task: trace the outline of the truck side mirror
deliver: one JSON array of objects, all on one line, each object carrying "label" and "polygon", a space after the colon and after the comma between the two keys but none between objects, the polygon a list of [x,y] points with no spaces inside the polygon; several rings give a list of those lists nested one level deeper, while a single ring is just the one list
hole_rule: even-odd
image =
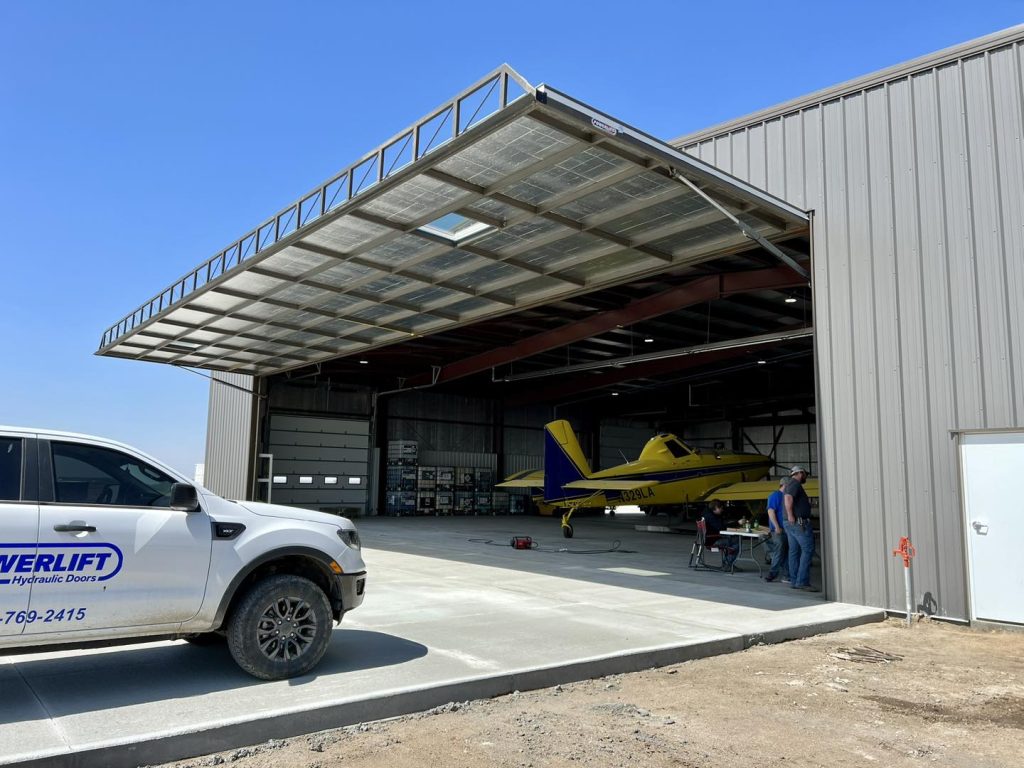
[{"label": "truck side mirror", "polygon": [[173,510],[188,512],[194,512],[198,510],[199,506],[198,495],[195,486],[185,483],[174,483],[171,488],[169,508]]}]

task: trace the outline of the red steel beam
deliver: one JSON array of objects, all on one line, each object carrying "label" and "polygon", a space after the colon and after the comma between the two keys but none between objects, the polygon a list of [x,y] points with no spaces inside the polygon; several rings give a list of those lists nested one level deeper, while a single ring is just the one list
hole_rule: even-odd
[{"label": "red steel beam", "polygon": [[[670,358],[613,369],[605,369],[601,375],[590,374],[574,377],[546,387],[529,387],[529,383],[524,382],[525,389],[505,398],[506,406],[513,407],[542,402],[556,402],[580,393],[604,388],[627,381],[658,376],[736,359],[751,353],[749,348],[740,347],[694,354],[681,358]],[[496,383],[495,387],[503,386]]]},{"label": "red steel beam", "polygon": [[[633,302],[619,309],[606,311],[577,322],[535,335],[511,345],[495,349],[445,365],[435,383],[449,382],[502,365],[601,334],[616,328],[667,314],[678,309],[735,294],[764,290],[780,290],[806,285],[807,281],[788,267],[781,267],[711,275],[699,278],[685,284]],[[421,374],[410,378],[407,386],[420,386],[431,383],[432,377],[428,374]]]}]

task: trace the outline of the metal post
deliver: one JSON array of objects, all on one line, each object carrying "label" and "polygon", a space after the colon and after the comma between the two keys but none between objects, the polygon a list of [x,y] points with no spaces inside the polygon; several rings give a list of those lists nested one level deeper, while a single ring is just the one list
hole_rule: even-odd
[{"label": "metal post", "polygon": [[912,610],[913,605],[912,600],[910,572],[909,566],[904,568],[905,580],[906,612],[906,623],[909,628],[911,626]]},{"label": "metal post", "polygon": [[906,621],[907,627],[911,626],[913,611],[913,604],[911,586],[910,566],[911,560],[916,554],[916,550],[907,537],[905,536],[900,539],[898,547],[892,551],[892,555],[902,557],[904,566],[906,602]]},{"label": "metal post", "polygon": [[266,501],[269,505],[272,501],[273,467],[273,453],[260,453],[256,455],[261,459],[267,459],[268,475],[264,478],[257,478],[257,483],[267,483],[267,494]]}]

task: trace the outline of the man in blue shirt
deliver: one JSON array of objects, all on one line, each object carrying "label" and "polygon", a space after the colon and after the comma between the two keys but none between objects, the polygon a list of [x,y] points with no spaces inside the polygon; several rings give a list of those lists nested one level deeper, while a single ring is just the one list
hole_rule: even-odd
[{"label": "man in blue shirt", "polygon": [[811,518],[810,501],[803,487],[808,475],[807,471],[798,465],[791,469],[789,479],[783,489],[784,499],[784,528],[787,538],[790,577],[792,581],[792,588],[815,592],[819,591],[810,584],[809,577],[810,565],[815,546]]},{"label": "man in blue shirt", "polygon": [[771,559],[769,571],[765,581],[772,582],[779,578],[780,570],[785,572],[783,582],[788,581],[787,554],[787,539],[784,527],[785,510],[783,489],[787,483],[787,478],[780,478],[779,488],[770,495],[767,501],[767,509],[769,520],[769,538],[765,540],[764,546]]}]

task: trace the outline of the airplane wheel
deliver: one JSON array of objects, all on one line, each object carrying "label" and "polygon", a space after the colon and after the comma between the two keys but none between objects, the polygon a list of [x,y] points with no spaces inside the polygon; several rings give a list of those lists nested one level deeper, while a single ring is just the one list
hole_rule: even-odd
[{"label": "airplane wheel", "polygon": [[572,538],[574,533],[572,525],[567,524],[562,527],[562,533],[564,538]]}]

